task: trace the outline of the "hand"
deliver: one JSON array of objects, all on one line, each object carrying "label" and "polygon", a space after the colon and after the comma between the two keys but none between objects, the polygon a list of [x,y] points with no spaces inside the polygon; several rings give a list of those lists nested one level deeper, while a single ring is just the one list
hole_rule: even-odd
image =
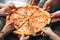
[{"label": "hand", "polygon": [[44,5],[43,8],[45,10],[49,11],[51,8],[52,10],[52,8],[57,2],[57,0],[47,0]]},{"label": "hand", "polygon": [[51,17],[52,21],[51,19],[52,24],[54,22],[60,21],[60,11],[57,11],[51,14]]},{"label": "hand", "polygon": [[51,27],[44,27],[46,28],[41,28],[41,31],[48,35],[52,40],[60,40],[60,37],[53,32],[50,28]]},{"label": "hand", "polygon": [[23,34],[20,38],[20,40],[25,40],[29,39],[29,36],[24,37],[24,36]]},{"label": "hand", "polygon": [[18,36],[20,40],[25,40],[29,39],[29,36],[26,36],[26,38],[23,31],[21,37],[20,35]]},{"label": "hand", "polygon": [[6,21],[6,23],[3,29],[1,30],[0,35],[0,36],[4,38],[4,37],[14,30],[14,27],[12,22],[10,21]]},{"label": "hand", "polygon": [[10,3],[6,5],[1,4],[0,7],[1,8],[0,11],[0,15],[4,16],[5,15],[11,14],[12,13],[12,9],[16,7],[15,6],[13,3]]},{"label": "hand", "polygon": [[5,26],[14,25],[12,24],[14,23],[9,20],[7,20]]},{"label": "hand", "polygon": [[[12,22],[9,21],[6,22],[6,25],[4,26],[5,28],[2,29],[2,30],[0,30],[0,40],[3,40],[6,35],[6,33],[8,34],[9,31],[7,33],[6,30],[8,29],[8,26],[10,28],[9,25],[12,25]],[[4,30],[6,28],[6,30]],[[12,29],[11,29],[12,30]],[[3,31],[4,30],[4,31]],[[6,32],[6,33],[5,32]]]},{"label": "hand", "polygon": [[46,28],[41,28],[41,31],[45,33],[45,34],[49,36],[53,34],[53,31],[49,28],[51,27],[44,27]]},{"label": "hand", "polygon": [[41,1],[39,0],[30,0],[30,4],[33,5],[39,5],[37,4]]},{"label": "hand", "polygon": [[13,12],[11,10],[15,8],[15,7],[14,3],[8,3],[10,4],[6,4],[4,8],[5,8],[5,13],[8,14]]}]

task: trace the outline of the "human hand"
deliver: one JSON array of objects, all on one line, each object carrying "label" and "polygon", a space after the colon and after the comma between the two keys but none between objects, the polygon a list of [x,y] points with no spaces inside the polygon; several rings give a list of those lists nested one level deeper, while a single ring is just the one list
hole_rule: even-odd
[{"label": "human hand", "polygon": [[6,4],[4,8],[5,8],[5,13],[7,14],[12,13],[12,9],[16,8],[15,7],[15,4],[13,3],[8,3],[10,4]]},{"label": "human hand", "polygon": [[14,3],[10,3],[5,5],[3,4],[1,4],[0,7],[0,13],[3,17],[5,14],[5,16],[12,13],[12,9],[16,7],[15,6]]},{"label": "human hand", "polygon": [[45,34],[49,36],[53,34],[53,31],[49,28],[51,27],[44,27],[46,28],[41,28],[41,31],[45,33]]},{"label": "human hand", "polygon": [[44,5],[43,8],[45,10],[50,11],[51,8],[52,10],[53,5],[54,7],[57,2],[57,0],[47,0]]},{"label": "human hand", "polygon": [[21,36],[19,35],[18,34],[19,40],[25,40],[29,39],[29,36],[25,36],[24,33],[23,31]]},{"label": "human hand", "polygon": [[23,34],[21,37],[20,35],[20,40],[28,40],[29,38],[29,36],[24,37]]},{"label": "human hand", "polygon": [[[5,36],[6,36],[5,31],[8,29],[9,26],[10,29],[9,24],[10,26],[11,22],[7,22],[5,26],[3,26],[7,28],[6,29],[6,30],[2,31],[4,29],[5,29],[6,28],[3,28],[1,31],[0,29],[0,40],[3,40]],[[8,30],[7,34],[9,32]],[[11,29],[11,30],[12,30],[13,29]]]},{"label": "human hand", "polygon": [[46,28],[41,28],[41,31],[45,33],[47,35],[53,40],[60,40],[60,37],[53,32],[50,28],[51,27],[44,27]]},{"label": "human hand", "polygon": [[4,38],[4,37],[14,30],[14,27],[12,22],[10,21],[6,21],[6,24],[5,24],[3,29],[1,30],[0,35],[0,36]]},{"label": "human hand", "polygon": [[14,23],[9,20],[7,20],[5,26],[14,25],[12,24]]},{"label": "human hand", "polygon": [[60,21],[60,11],[57,11],[51,14],[51,20],[52,24],[54,22]]},{"label": "human hand", "polygon": [[30,4],[33,5],[39,5],[37,4],[41,1],[39,0],[30,0]]}]

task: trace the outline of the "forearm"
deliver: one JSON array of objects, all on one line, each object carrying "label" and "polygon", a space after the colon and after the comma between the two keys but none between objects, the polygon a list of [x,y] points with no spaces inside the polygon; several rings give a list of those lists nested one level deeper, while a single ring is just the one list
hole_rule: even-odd
[{"label": "forearm", "polygon": [[50,35],[48,36],[53,40],[60,40],[60,37],[54,33],[53,33]]},{"label": "forearm", "polygon": [[30,0],[30,4],[35,5],[36,5],[41,1],[39,0]]},{"label": "forearm", "polygon": [[1,37],[2,35],[4,37],[12,31],[14,30],[14,27],[11,25],[7,26],[3,26],[5,27],[1,30],[3,33],[1,33]]}]

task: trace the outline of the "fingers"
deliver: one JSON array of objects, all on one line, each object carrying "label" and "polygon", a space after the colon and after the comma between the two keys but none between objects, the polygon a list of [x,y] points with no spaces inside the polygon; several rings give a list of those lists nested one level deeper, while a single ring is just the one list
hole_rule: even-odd
[{"label": "fingers", "polygon": [[8,3],[10,4],[6,4],[4,8],[6,9],[4,10],[6,15],[9,14],[13,13],[12,12],[12,9],[16,8],[15,7],[14,3]]},{"label": "fingers", "polygon": [[41,32],[42,37],[43,36],[45,36],[47,35],[43,32]]},{"label": "fingers", "polygon": [[26,37],[22,35],[20,36],[19,37],[20,40],[25,40],[29,39],[29,36],[26,36]]},{"label": "fingers", "polygon": [[14,8],[15,8],[15,4],[14,3],[10,3],[6,5],[6,7],[10,7],[11,9]]},{"label": "fingers", "polygon": [[52,19],[53,18],[57,18],[60,17],[60,11],[57,11],[55,12],[50,15]]},{"label": "fingers", "polygon": [[50,34],[53,33],[53,31],[49,28],[51,27],[46,27],[43,29],[41,29],[41,31],[48,35],[52,35]]},{"label": "fingers", "polygon": [[47,0],[44,5],[43,8],[44,10],[49,11],[53,8],[52,7],[56,4],[56,1],[52,0]]},{"label": "fingers", "polygon": [[18,37],[21,39],[19,40],[25,40],[29,39],[29,36],[25,36],[24,33],[24,31],[22,31],[22,35]]},{"label": "fingers", "polygon": [[14,23],[12,22],[8,20],[7,19],[6,24],[9,24]]},{"label": "fingers", "polygon": [[47,5],[46,4],[48,3],[45,3],[43,7],[44,11],[45,10],[47,9]]},{"label": "fingers", "polygon": [[13,3],[8,3],[10,4],[5,5],[7,4],[3,5],[5,4],[0,4],[0,11],[1,9],[0,14],[4,16],[5,16],[12,13],[12,9],[16,7],[15,6]]},{"label": "fingers", "polygon": [[22,31],[22,33],[21,37],[24,38],[25,34],[24,36],[24,31]]},{"label": "fingers", "polygon": [[20,40],[24,40],[24,35],[21,35]]},{"label": "fingers", "polygon": [[56,18],[57,15],[54,13],[53,13],[49,16],[52,18]]},{"label": "fingers", "polygon": [[46,29],[50,27],[46,27],[44,28],[40,28],[41,31],[45,32],[45,30],[48,30]]},{"label": "fingers", "polygon": [[48,5],[46,5],[46,2],[43,7],[44,10],[47,10]]},{"label": "fingers", "polygon": [[42,28],[39,30],[43,31],[41,33],[42,36],[46,36],[45,32],[46,34],[46,28]]},{"label": "fingers", "polygon": [[42,36],[46,36],[46,28],[41,28],[41,32],[42,30],[41,34]]},{"label": "fingers", "polygon": [[1,3],[0,4],[0,8],[8,7],[13,8],[15,8],[15,4],[14,3],[10,3],[5,5]]},{"label": "fingers", "polygon": [[55,11],[57,12],[52,13],[50,16],[52,20],[51,19],[51,23],[53,23],[59,21],[60,21],[60,11]]},{"label": "fingers", "polygon": [[11,10],[15,8],[15,7],[14,3],[10,3],[5,6],[6,10],[5,10],[7,14],[12,13]]},{"label": "fingers", "polygon": [[19,38],[20,40],[24,40],[24,33],[22,33],[22,34]]},{"label": "fingers", "polygon": [[26,35],[25,40],[29,39],[29,36],[27,36]]},{"label": "fingers", "polygon": [[25,37],[24,32],[25,31],[22,31],[22,35],[18,38],[21,40],[25,40],[24,35]]},{"label": "fingers", "polygon": [[58,18],[54,18],[56,19],[52,19],[51,22],[52,23],[59,21],[60,21],[60,19]]},{"label": "fingers", "polygon": [[50,27],[46,27],[44,28],[40,28],[41,31],[45,33],[49,30],[50,30]]},{"label": "fingers", "polygon": [[[45,32],[43,28],[40,28],[41,31]],[[41,32],[41,34],[42,34],[42,33]]]},{"label": "fingers", "polygon": [[20,36],[19,37],[20,40],[25,40],[29,39],[29,36],[24,36],[24,34],[23,34]]},{"label": "fingers", "polygon": [[24,32],[23,30],[21,37],[21,39],[20,40],[22,39],[25,40],[29,39],[29,36],[25,36],[24,33]]},{"label": "fingers", "polygon": [[13,25],[12,24],[13,22],[7,20],[5,26]]},{"label": "fingers", "polygon": [[46,1],[43,7],[44,10],[49,11],[50,10],[50,6],[48,2]]},{"label": "fingers", "polygon": [[33,5],[37,5],[38,4],[40,0],[30,0],[30,4]]}]

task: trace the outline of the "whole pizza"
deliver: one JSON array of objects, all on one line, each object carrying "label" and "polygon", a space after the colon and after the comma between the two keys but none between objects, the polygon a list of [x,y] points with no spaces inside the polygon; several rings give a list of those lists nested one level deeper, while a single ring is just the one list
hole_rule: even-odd
[{"label": "whole pizza", "polygon": [[37,33],[38,32],[40,32],[40,28],[44,28],[46,25],[50,23],[50,14],[46,11],[45,11],[41,8],[37,6],[33,5],[29,5],[25,7],[19,7],[15,9],[11,10],[13,11],[13,13],[7,16],[7,20],[11,20],[9,21],[13,22],[13,24],[16,30],[15,29],[14,33],[21,35],[23,30],[24,32],[24,34],[27,35],[33,35]]}]

